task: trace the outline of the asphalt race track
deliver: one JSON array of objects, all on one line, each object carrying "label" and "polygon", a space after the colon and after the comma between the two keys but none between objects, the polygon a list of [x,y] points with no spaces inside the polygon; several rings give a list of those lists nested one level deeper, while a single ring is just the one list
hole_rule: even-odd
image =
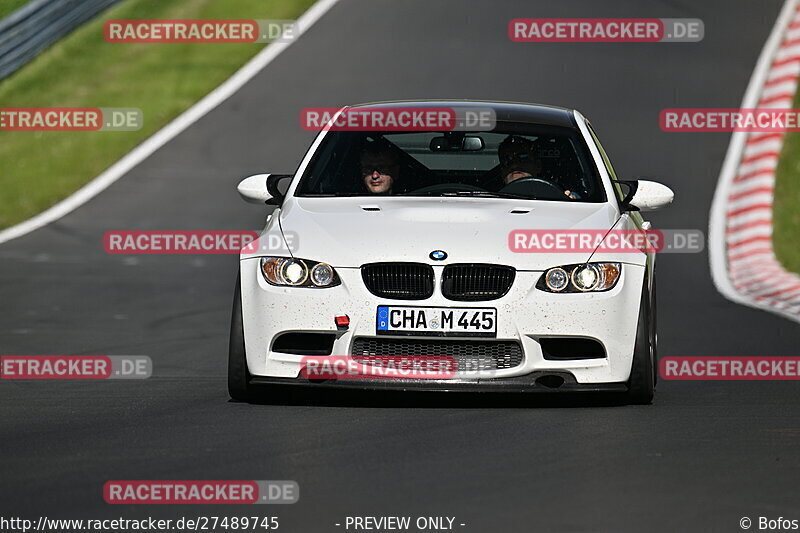
[{"label": "asphalt race track", "polygon": [[[234,185],[254,172],[293,172],[314,134],[299,128],[301,108],[393,99],[462,98],[539,102],[578,108],[591,120],[622,177],[656,176],[676,190],[675,206],[650,218],[656,227],[707,229],[709,206],[730,135],[713,133],[662,133],[658,113],[663,107],[737,107],[781,5],[778,0],[656,1],[567,1],[342,0],[299,40],[239,92],[86,205],[52,225],[0,246],[0,354],[11,355],[109,354],[151,356],[155,375],[149,380],[85,382],[0,382],[0,516],[79,518],[255,514],[250,507],[113,506],[103,503],[102,484],[113,479],[291,479],[301,484],[299,504],[255,508],[258,514],[276,514],[285,532],[345,531],[336,525],[349,515],[454,516],[464,532],[603,531],[738,531],[741,516],[800,517],[800,391],[796,382],[660,382],[653,406],[586,406],[520,397],[359,394],[301,398],[287,405],[230,403],[226,388],[226,359],[230,310],[236,270],[236,256],[107,255],[101,241],[106,230],[259,229],[264,222],[265,209],[240,201]],[[658,259],[660,355],[737,355],[798,356],[799,324],[725,301],[712,286],[706,254],[664,254]],[[704,19],[705,39],[700,43],[527,44],[510,42],[505,25],[514,17],[663,17]]]}]

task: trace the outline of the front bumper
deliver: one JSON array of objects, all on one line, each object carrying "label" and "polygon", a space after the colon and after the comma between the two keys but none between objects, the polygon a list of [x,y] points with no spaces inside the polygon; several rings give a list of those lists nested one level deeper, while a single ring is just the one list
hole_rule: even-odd
[{"label": "front bumper", "polygon": [[[484,302],[457,302],[444,298],[438,290],[442,266],[434,266],[438,287],[433,296],[423,301],[387,300],[373,295],[364,287],[359,268],[337,268],[342,285],[325,289],[278,287],[267,284],[259,272],[259,258],[247,258],[240,261],[243,321],[248,368],[255,384],[275,377],[285,384],[305,384],[298,377],[302,368],[303,355],[274,352],[272,348],[275,337],[285,332],[325,332],[336,334],[332,356],[349,356],[355,338],[376,336],[376,308],[380,305],[462,307],[495,307],[497,313],[497,340],[511,340],[520,343],[523,351],[522,363],[514,368],[494,370],[490,379],[464,379],[459,373],[449,380],[361,379],[350,385],[343,380],[334,380],[328,385],[342,387],[446,390],[537,389],[536,378],[543,374],[565,374],[564,387],[596,384],[595,391],[608,385],[609,391],[628,381],[630,373],[645,271],[644,265],[624,264],[621,278],[615,288],[607,292],[576,294],[550,294],[534,288],[542,272],[518,271],[511,291],[500,299]],[[542,337],[578,337],[596,340],[603,345],[606,357],[593,359],[557,360],[545,359],[540,343]],[[350,326],[346,331],[335,327],[334,316],[350,316]],[[458,342],[459,337],[448,337],[448,341]],[[432,337],[411,337],[425,340]]]},{"label": "front bumper", "polygon": [[[404,379],[310,380],[301,377],[295,378],[282,378],[258,376],[251,378],[250,384],[257,386],[277,386],[286,388],[311,389],[334,389],[433,392],[491,392],[568,393],[588,392],[593,393],[625,393],[628,386],[624,383],[578,383],[571,373],[541,371],[522,376],[501,378],[466,380],[455,379],[451,380]],[[551,382],[554,377],[561,377],[563,381]]]}]

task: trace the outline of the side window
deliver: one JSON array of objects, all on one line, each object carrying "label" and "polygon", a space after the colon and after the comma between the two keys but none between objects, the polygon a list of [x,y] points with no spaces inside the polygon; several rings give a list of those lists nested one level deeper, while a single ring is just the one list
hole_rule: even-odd
[{"label": "side window", "polygon": [[[593,139],[595,144],[597,147],[609,175],[614,182],[618,179],[609,159],[598,138],[591,125],[587,121],[587,126]],[[621,201],[625,196],[620,185],[616,183],[612,183],[612,185],[617,194],[619,200]]]}]

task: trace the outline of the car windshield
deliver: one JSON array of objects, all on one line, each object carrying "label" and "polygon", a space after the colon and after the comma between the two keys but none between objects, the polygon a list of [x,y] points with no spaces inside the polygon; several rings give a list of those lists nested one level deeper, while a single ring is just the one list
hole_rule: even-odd
[{"label": "car windshield", "polygon": [[303,197],[378,196],[433,196],[498,197],[573,202],[604,202],[605,196],[600,179],[583,140],[577,131],[569,128],[523,124],[506,124],[503,128],[499,126],[491,132],[368,132],[332,131],[327,134],[301,179],[295,195]]}]

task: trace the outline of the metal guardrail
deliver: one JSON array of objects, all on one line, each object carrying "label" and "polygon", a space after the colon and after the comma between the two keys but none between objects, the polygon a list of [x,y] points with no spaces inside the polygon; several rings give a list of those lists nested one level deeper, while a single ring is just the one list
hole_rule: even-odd
[{"label": "metal guardrail", "polygon": [[0,80],[8,76],[30,61],[44,49],[107,8],[122,0],[34,0],[0,20]]}]

